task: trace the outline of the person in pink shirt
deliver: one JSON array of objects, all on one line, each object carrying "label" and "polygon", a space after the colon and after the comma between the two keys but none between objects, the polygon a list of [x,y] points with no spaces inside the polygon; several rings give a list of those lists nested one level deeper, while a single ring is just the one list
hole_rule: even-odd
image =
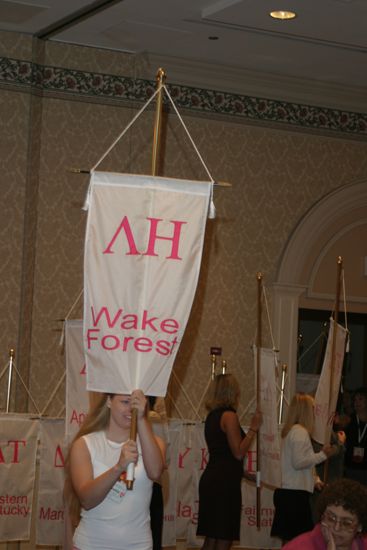
[{"label": "person in pink shirt", "polygon": [[323,490],[318,502],[318,512],[320,520],[313,530],[302,534],[293,539],[283,546],[283,550],[367,550],[367,488],[358,482],[350,479],[339,479],[330,484]]}]

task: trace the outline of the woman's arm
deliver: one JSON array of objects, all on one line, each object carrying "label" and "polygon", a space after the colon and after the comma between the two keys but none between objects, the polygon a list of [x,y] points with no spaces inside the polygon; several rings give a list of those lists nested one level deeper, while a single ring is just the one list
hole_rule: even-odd
[{"label": "woman's arm", "polygon": [[165,445],[162,439],[154,435],[151,424],[146,414],[146,398],[141,390],[135,390],[131,396],[131,407],[137,409],[137,428],[142,452],[143,460],[146,472],[149,478],[154,481],[159,479],[163,471],[164,465]]},{"label": "woman's arm", "polygon": [[220,424],[221,428],[226,434],[229,446],[234,457],[239,460],[244,458],[251,445],[253,439],[257,432],[262,420],[262,414],[258,411],[256,412],[252,419],[249,430],[246,436],[243,439],[241,435],[241,430],[237,414],[232,411],[225,411],[221,417]]},{"label": "woman's arm", "polygon": [[109,469],[98,477],[93,478],[93,469],[90,454],[87,446],[83,438],[75,440],[71,449],[70,458],[70,469],[73,486],[83,508],[88,510],[96,506],[102,502],[122,473],[126,469],[128,464],[132,462],[136,463],[138,458],[137,443],[129,440],[122,447],[120,457],[116,465]]},{"label": "woman's arm", "polygon": [[326,460],[327,457],[332,456],[335,452],[331,445],[325,445],[320,452],[315,453],[311,441],[310,437],[306,429],[300,425],[296,425],[292,430],[290,437],[292,451],[291,462],[294,469],[298,470],[312,467]]}]

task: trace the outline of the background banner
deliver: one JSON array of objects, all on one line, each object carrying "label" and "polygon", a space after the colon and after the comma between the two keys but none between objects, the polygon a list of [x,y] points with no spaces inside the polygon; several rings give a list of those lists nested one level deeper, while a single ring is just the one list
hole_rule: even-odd
[{"label": "background banner", "polygon": [[67,441],[71,441],[76,434],[85,418],[89,408],[89,395],[86,389],[86,369],[83,345],[83,320],[67,320],[65,323],[65,349],[66,371],[66,398],[65,433]]},{"label": "background banner", "polygon": [[30,533],[33,495],[35,478],[37,443],[39,423],[24,415],[10,414],[0,414],[1,425],[0,448],[0,540],[5,541],[30,540]]},{"label": "background banner", "polygon": [[259,430],[260,440],[260,455],[261,481],[267,484],[277,487],[281,486],[280,446],[278,419],[277,390],[276,379],[276,356],[273,350],[261,348],[260,361],[260,392],[261,410],[263,414],[263,422]]},{"label": "background banner", "polygon": [[128,393],[139,387],[147,395],[164,396],[175,357],[184,332],[191,308],[199,274],[211,183],[142,176],[94,172],[91,177],[85,247],[84,274],[84,347],[86,355],[88,390],[122,393]]},{"label": "background banner", "polygon": [[315,422],[312,436],[314,440],[323,445],[329,443],[335,414],[340,385],[343,364],[345,351],[346,329],[338,324],[336,332],[335,359],[332,373],[331,375],[332,344],[334,329],[334,321],[331,319],[326,349],[322,368],[315,397]]},{"label": "background banner", "polygon": [[63,497],[64,475],[64,467],[67,449],[64,443],[65,435],[65,423],[64,419],[40,419],[40,465],[37,510],[36,540],[38,545],[59,545],[63,539],[64,527],[64,512]]}]

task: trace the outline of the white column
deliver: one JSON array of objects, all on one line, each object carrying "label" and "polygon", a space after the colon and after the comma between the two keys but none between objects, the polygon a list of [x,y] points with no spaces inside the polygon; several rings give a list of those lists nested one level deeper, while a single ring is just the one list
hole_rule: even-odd
[{"label": "white column", "polygon": [[296,390],[297,356],[298,320],[299,298],[305,291],[307,287],[294,284],[287,284],[274,283],[272,286],[273,299],[272,316],[273,316],[272,323],[274,335],[274,341],[279,350],[279,361],[287,365],[287,382],[285,388],[285,397],[287,401],[292,397]]}]

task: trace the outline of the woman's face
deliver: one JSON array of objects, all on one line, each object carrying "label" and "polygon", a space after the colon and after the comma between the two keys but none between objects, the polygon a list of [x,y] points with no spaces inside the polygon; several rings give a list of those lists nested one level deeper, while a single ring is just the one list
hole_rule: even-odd
[{"label": "woman's face", "polygon": [[[355,514],[344,509],[344,507],[339,505],[329,505],[326,509],[321,520],[321,524],[327,527],[334,539],[337,549],[350,549],[353,540],[357,534],[360,528],[360,524],[358,518]],[[324,536],[327,539],[328,533],[323,530]]]},{"label": "woman's face", "polygon": [[358,414],[364,412],[366,412],[367,408],[367,398],[365,395],[361,394],[356,394],[354,398],[354,408],[356,413]]},{"label": "woman's face", "polygon": [[116,394],[108,398],[108,405],[110,409],[111,413],[110,421],[116,426],[124,430],[130,429],[131,421],[131,396],[122,394]]}]

